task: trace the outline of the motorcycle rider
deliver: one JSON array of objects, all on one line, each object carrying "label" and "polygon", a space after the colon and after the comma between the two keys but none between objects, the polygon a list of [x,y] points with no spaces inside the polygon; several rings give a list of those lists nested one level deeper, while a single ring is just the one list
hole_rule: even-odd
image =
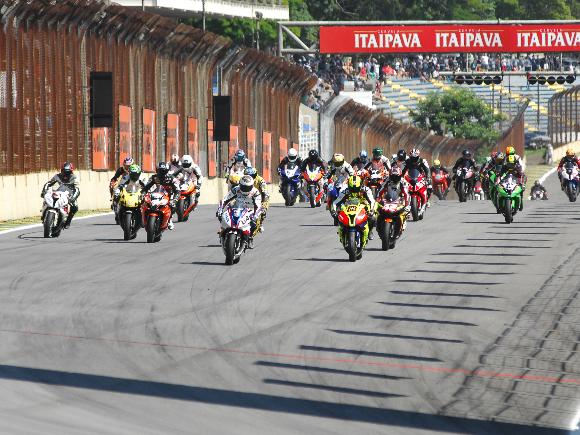
[{"label": "motorcycle rider", "polygon": [[335,153],[332,158],[330,163],[328,172],[326,175],[326,179],[328,180],[334,177],[335,182],[342,183],[355,173],[353,167],[345,161],[344,155],[339,153]]},{"label": "motorcycle rider", "polygon": [[[300,168],[301,174],[311,165],[320,167],[323,174],[326,172],[326,163],[321,159],[317,150],[311,149],[308,154],[308,157],[303,160]],[[322,191],[324,187],[324,177],[321,177],[318,182],[319,188]],[[306,197],[306,192],[301,193]],[[304,184],[302,188],[306,188],[306,184]]]},{"label": "motorcycle rider", "polygon": [[394,157],[391,163],[391,166],[398,166],[402,170],[406,161],[407,157],[406,151],[404,149],[400,149],[394,156]]},{"label": "motorcycle rider", "polygon": [[250,167],[253,165],[250,161],[246,156],[245,152],[239,148],[235,153],[231,160],[228,163],[227,172],[228,176],[232,171],[237,172],[242,172],[246,167]]},{"label": "motorcycle rider", "polygon": [[231,202],[234,201],[237,208],[247,208],[253,210],[251,229],[250,235],[244,235],[248,244],[249,249],[253,249],[253,239],[252,235],[255,229],[256,223],[262,213],[262,196],[259,190],[254,185],[254,181],[250,175],[244,175],[240,181],[239,185],[230,190],[219,204],[216,216],[221,223],[224,208]]},{"label": "motorcycle rider", "polygon": [[172,217],[175,207],[176,202],[179,197],[179,188],[176,184],[173,176],[170,172],[170,167],[168,163],[163,161],[160,161],[157,166],[155,175],[154,173],[151,177],[144,187],[142,191],[144,193],[148,192],[154,185],[158,187],[162,186],[168,193],[170,197],[170,206],[171,214],[168,225],[169,230],[174,230],[174,225],[172,221]]},{"label": "motorcycle rider", "polygon": [[[391,170],[390,174],[381,187],[377,196],[377,202],[380,202],[384,194],[386,194],[389,190],[393,190],[397,192],[399,199],[405,206],[405,212],[408,218],[411,209],[410,204],[410,195],[408,189],[408,183],[402,176],[402,169],[395,165]],[[405,230],[407,220],[405,219],[402,230]]]},{"label": "motorcycle rider", "polygon": [[472,156],[471,152],[466,149],[462,151],[462,155],[456,162],[452,169],[453,175],[453,180],[455,181],[457,177],[456,173],[458,169],[462,167],[473,168],[474,172],[477,172],[478,168],[476,163]]},{"label": "motorcycle rider", "polygon": [[294,148],[290,148],[288,151],[287,155],[282,159],[278,166],[278,172],[280,173],[288,163],[296,163],[301,169],[303,163],[302,159],[298,156],[298,151]]},{"label": "motorcycle rider", "polygon": [[254,187],[260,192],[262,204],[262,221],[260,227],[260,232],[264,232],[264,227],[263,223],[265,220],[267,215],[267,211],[269,207],[269,195],[267,191],[267,184],[263,177],[260,176],[255,168],[250,167],[245,169],[244,174],[251,176],[254,181]]},{"label": "motorcycle rider", "polygon": [[502,165],[501,174],[500,178],[508,172],[512,172],[516,175],[517,179],[517,183],[521,185],[522,189],[521,193],[521,197],[519,207],[519,211],[523,211],[523,197],[525,190],[525,183],[526,179],[525,175],[523,171],[523,167],[521,159],[519,155],[515,154],[515,148],[512,146],[508,146],[506,149],[506,154]]},{"label": "motorcycle rider", "polygon": [[348,178],[348,184],[346,189],[344,189],[334,201],[331,206],[331,214],[333,218],[337,216],[337,212],[346,200],[352,197],[357,197],[364,203],[368,217],[369,227],[369,234],[368,236],[369,240],[373,240],[373,229],[376,223],[375,214],[375,201],[371,189],[363,184],[362,178],[357,175],[353,175]]},{"label": "motorcycle rider", "polygon": [[531,189],[532,198],[535,192],[540,191],[542,195],[542,199],[548,200],[548,196],[546,188],[541,184],[539,180],[536,180],[533,185]]},{"label": "motorcycle rider", "polygon": [[357,171],[366,167],[366,166],[369,162],[368,158],[368,154],[366,150],[362,150],[359,154],[359,156],[352,160],[351,165],[355,171]]},{"label": "motorcycle rider", "polygon": [[74,174],[74,168],[73,164],[69,162],[65,162],[61,167],[61,171],[53,176],[43,187],[41,195],[43,199],[49,188],[58,183],[59,184],[58,188],[64,186],[69,193],[69,203],[70,209],[67,220],[65,223],[64,228],[69,228],[74,216],[78,210],[77,200],[80,194],[78,178]]},{"label": "motorcycle rider", "polygon": [[433,174],[441,170],[444,173],[448,183],[449,186],[450,182],[450,177],[449,172],[446,167],[442,166],[440,160],[438,159],[434,159],[432,167],[431,165],[430,172],[433,177]]},{"label": "motorcycle rider", "polygon": [[196,187],[196,191],[195,200],[197,203],[200,196],[203,179],[200,167],[194,163],[192,157],[189,155],[184,155],[181,160],[180,165],[173,173],[173,177],[181,180],[186,177],[191,178],[195,177]]},{"label": "motorcycle rider", "polygon": [[117,180],[121,177],[128,175],[130,166],[134,164],[134,160],[131,156],[127,156],[124,160],[122,165],[117,169],[113,177],[111,178],[110,183],[111,194],[112,194],[113,188],[114,185],[117,184]]},{"label": "motorcycle rider", "polygon": [[431,173],[429,168],[428,163],[425,159],[420,159],[420,150],[413,148],[409,153],[404,165],[402,173],[403,178],[409,170],[413,169],[417,169],[424,176],[427,187],[427,207],[431,206],[429,200],[433,190],[431,178]]},{"label": "motorcycle rider", "polygon": [[576,165],[580,172],[580,160],[575,154],[574,148],[568,148],[564,157],[560,161],[558,165],[557,170],[558,175],[561,185],[562,190],[564,189],[564,185],[562,181],[562,177],[561,173],[562,169],[566,163],[572,163]]},{"label": "motorcycle rider", "polygon": [[383,155],[383,151],[382,148],[377,147],[372,150],[372,159],[364,168],[369,171],[373,170],[380,170],[384,168],[387,172],[391,170],[391,162],[387,157]]},{"label": "motorcycle rider", "polygon": [[140,166],[136,164],[132,164],[129,169],[128,177],[124,177],[121,182],[115,190],[115,195],[117,196],[119,194],[123,187],[128,186],[132,184],[138,184],[140,189],[143,190],[145,187],[145,183],[140,179],[142,172]]}]

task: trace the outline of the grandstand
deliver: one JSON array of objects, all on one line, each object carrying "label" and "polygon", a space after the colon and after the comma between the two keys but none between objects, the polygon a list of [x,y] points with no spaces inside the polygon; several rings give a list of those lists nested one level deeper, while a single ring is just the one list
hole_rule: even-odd
[{"label": "grandstand", "polygon": [[461,86],[472,90],[488,104],[506,115],[508,120],[512,119],[516,114],[521,103],[527,98],[530,102],[525,114],[525,126],[527,132],[538,132],[543,133],[547,132],[548,118],[548,101],[554,94],[570,87],[572,85],[552,85],[528,86],[524,77],[509,77],[500,85],[458,85],[450,81],[433,80],[427,81],[416,79],[402,79],[392,78],[388,79],[383,87],[381,98],[374,98],[374,106],[390,116],[403,122],[410,122],[409,111],[416,108],[418,102],[431,92],[448,89],[454,86]]}]

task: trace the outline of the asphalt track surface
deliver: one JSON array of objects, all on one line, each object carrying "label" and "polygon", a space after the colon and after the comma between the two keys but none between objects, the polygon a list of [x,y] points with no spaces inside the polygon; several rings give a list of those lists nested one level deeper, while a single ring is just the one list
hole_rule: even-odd
[{"label": "asphalt track surface", "polygon": [[349,263],[325,209],[271,207],[265,231],[236,266],[226,266],[217,237],[213,207],[204,207],[156,244],[146,244],[143,230],[135,241],[125,242],[110,216],[78,221],[58,239],[44,240],[40,228],[0,236],[0,433],[13,434],[298,434],[427,434],[431,433],[564,434],[577,423],[580,400],[580,357],[577,350],[580,319],[578,259],[579,204],[568,203],[550,176],[551,201],[528,203],[512,225],[506,225],[488,202],[434,202],[423,222],[412,223],[394,251],[381,252],[378,239],[370,242],[361,262]]}]

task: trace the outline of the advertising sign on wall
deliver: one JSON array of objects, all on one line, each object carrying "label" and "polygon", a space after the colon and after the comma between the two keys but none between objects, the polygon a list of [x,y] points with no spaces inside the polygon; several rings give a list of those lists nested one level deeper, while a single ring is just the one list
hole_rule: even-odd
[{"label": "advertising sign on wall", "polygon": [[120,165],[126,157],[132,154],[131,150],[132,146],[132,108],[128,106],[119,105],[119,125],[118,129],[119,135],[119,155]]},{"label": "advertising sign on wall", "polygon": [[544,25],[500,25],[448,25],[426,26],[329,26],[320,28],[320,53],[409,53],[413,52],[430,53],[489,52],[575,52],[580,50],[580,24]]},{"label": "advertising sign on wall", "polygon": [[208,177],[213,177],[217,176],[217,165],[216,167],[217,153],[216,143],[213,135],[214,134],[213,129],[213,121],[209,120],[207,121],[208,147]]},{"label": "advertising sign on wall", "polygon": [[109,133],[109,129],[105,127],[99,128],[92,128],[92,170],[105,170],[109,169],[109,152],[110,148]]},{"label": "advertising sign on wall", "polygon": [[196,118],[188,117],[187,120],[187,151],[192,157],[193,161],[197,164],[199,164],[199,152],[198,129],[198,122]]},{"label": "advertising sign on wall", "polygon": [[255,129],[247,128],[247,157],[250,161],[252,164],[256,165],[256,131]]},{"label": "advertising sign on wall", "polygon": [[142,170],[148,172],[153,172],[155,169],[156,145],[156,112],[150,109],[143,109],[143,127],[142,150]]},{"label": "advertising sign on wall", "polygon": [[166,123],[166,144],[165,155],[166,161],[171,161],[171,154],[176,154],[180,155],[179,150],[179,115],[169,113],[171,114],[167,114]]},{"label": "advertising sign on wall", "polygon": [[271,182],[271,146],[272,132],[263,132],[262,141],[262,148],[263,152],[262,159],[262,175],[265,181],[269,183]]}]

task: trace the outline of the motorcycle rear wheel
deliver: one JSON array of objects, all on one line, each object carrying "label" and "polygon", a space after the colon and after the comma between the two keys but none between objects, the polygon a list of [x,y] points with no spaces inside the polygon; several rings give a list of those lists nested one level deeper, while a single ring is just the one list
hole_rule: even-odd
[{"label": "motorcycle rear wheel", "polygon": [[459,202],[466,202],[466,199],[465,195],[466,195],[464,187],[464,182],[462,181],[458,182],[457,191],[459,198]]},{"label": "motorcycle rear wheel", "polygon": [[391,223],[389,222],[383,221],[382,238],[381,236],[382,246],[382,250],[384,251],[388,251],[391,246]]},{"label": "motorcycle rear wheel", "polygon": [[309,188],[309,199],[311,208],[315,208],[317,204],[316,203],[316,190],[314,185],[310,185]]},{"label": "motorcycle rear wheel", "polygon": [[184,199],[179,199],[176,206],[176,213],[178,218],[178,222],[182,222],[184,221],[185,203]]},{"label": "motorcycle rear wheel", "polygon": [[52,236],[52,230],[54,219],[54,213],[47,212],[45,216],[44,223],[44,238],[51,238]]},{"label": "motorcycle rear wheel", "polygon": [[354,263],[357,259],[357,254],[356,235],[354,231],[350,231],[348,234],[347,239],[347,251],[349,255],[349,261]]},{"label": "motorcycle rear wheel", "polygon": [[576,200],[576,192],[572,184],[573,183],[568,183],[567,187],[566,188],[567,195],[569,199],[570,202],[575,202]]},{"label": "motorcycle rear wheel", "polygon": [[132,231],[132,213],[127,213],[127,212],[123,214],[123,220],[122,225],[124,232],[124,240],[126,241],[131,239]]},{"label": "motorcycle rear wheel", "polygon": [[147,243],[154,243],[156,238],[155,229],[156,231],[156,223],[157,217],[155,216],[149,216],[147,222],[146,228],[147,238]]},{"label": "motorcycle rear wheel", "polygon": [[224,242],[225,253],[226,257],[225,264],[228,265],[233,265],[235,260],[235,247],[237,235],[233,233],[228,233]]}]

